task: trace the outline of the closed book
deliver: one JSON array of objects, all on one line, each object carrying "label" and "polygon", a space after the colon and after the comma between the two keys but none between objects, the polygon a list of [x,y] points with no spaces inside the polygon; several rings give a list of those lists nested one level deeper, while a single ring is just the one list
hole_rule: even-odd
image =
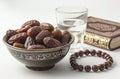
[{"label": "closed book", "polygon": [[107,20],[94,17],[91,16],[89,17],[88,18],[87,28],[85,33],[84,42],[88,44],[102,48],[110,50],[113,50],[120,47],[120,23]]}]

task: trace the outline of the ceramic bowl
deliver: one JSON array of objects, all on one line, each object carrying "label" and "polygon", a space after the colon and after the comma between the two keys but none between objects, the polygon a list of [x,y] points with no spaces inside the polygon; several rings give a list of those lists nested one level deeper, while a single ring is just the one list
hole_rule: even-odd
[{"label": "ceramic bowl", "polygon": [[70,42],[67,44],[66,45],[54,48],[45,49],[31,50],[24,49],[22,48],[14,47],[10,45],[6,42],[6,36],[4,36],[3,39],[4,43],[7,47],[9,51],[12,55],[13,57],[17,59],[17,60],[21,62],[28,68],[34,70],[46,70],[50,69],[55,66],[55,64],[65,57],[69,50],[70,46],[73,42],[74,41],[74,37],[72,35]]}]

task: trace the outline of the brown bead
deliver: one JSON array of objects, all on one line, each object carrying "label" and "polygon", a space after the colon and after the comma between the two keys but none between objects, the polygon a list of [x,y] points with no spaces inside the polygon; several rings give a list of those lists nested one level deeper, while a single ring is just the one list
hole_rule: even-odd
[{"label": "brown bead", "polygon": [[109,67],[113,66],[112,65],[112,62],[110,61],[108,61]]},{"label": "brown bead", "polygon": [[106,59],[108,60],[106,61],[111,61],[113,64],[113,59],[114,58],[110,57]]},{"label": "brown bead", "polygon": [[78,57],[79,55],[78,51],[77,53],[76,51],[75,56]]},{"label": "brown bead", "polygon": [[99,70],[102,71],[104,70],[104,64],[100,64],[99,66]]},{"label": "brown bead", "polygon": [[111,59],[110,60],[113,64],[113,59]]},{"label": "brown bead", "polygon": [[77,67],[79,67],[77,63],[76,62],[73,66],[74,71],[75,70],[79,68]]},{"label": "brown bead", "polygon": [[93,49],[90,53],[92,55],[90,56],[95,56],[96,52],[97,51]]},{"label": "brown bead", "polygon": [[105,59],[108,61],[111,59],[109,57]]},{"label": "brown bead", "polygon": [[105,59],[109,58],[111,56],[108,54],[106,54]]},{"label": "brown bead", "polygon": [[104,57],[105,60],[107,56],[107,53]]},{"label": "brown bead", "polygon": [[107,59],[107,61],[111,61],[109,62],[113,63],[113,59]]},{"label": "brown bead", "polygon": [[97,54],[98,57],[101,57],[102,51],[98,51]]},{"label": "brown bead", "polygon": [[83,51],[80,51],[79,54],[80,57],[83,57],[84,53]]},{"label": "brown bead", "polygon": [[109,65],[109,63],[107,62],[105,62],[105,69],[108,69]]},{"label": "brown bead", "polygon": [[76,58],[74,57],[70,57],[70,60],[76,60]]},{"label": "brown bead", "polygon": [[74,67],[74,63],[70,63],[72,68]]},{"label": "brown bead", "polygon": [[76,60],[76,58],[74,57],[70,57],[70,60]]},{"label": "brown bead", "polygon": [[78,69],[80,70],[78,71],[83,71],[83,65],[79,65]]},{"label": "brown bead", "polygon": [[73,68],[74,65],[75,64],[71,62],[70,64]]},{"label": "brown bead", "polygon": [[112,59],[111,55],[110,57],[109,55],[108,59]]},{"label": "brown bead", "polygon": [[93,71],[96,72],[98,71],[98,66],[97,65],[93,65],[92,68]]},{"label": "brown bead", "polygon": [[76,60],[70,60],[70,64],[75,64],[76,62]]},{"label": "brown bead", "polygon": [[102,53],[102,57],[105,58],[106,54],[107,53]]},{"label": "brown bead", "polygon": [[107,66],[110,67],[112,65],[108,62],[110,61],[106,62]]},{"label": "brown bead", "polygon": [[75,53],[74,55],[73,53],[70,57],[70,58],[73,57],[76,59]]},{"label": "brown bead", "polygon": [[109,54],[105,57],[107,58],[110,58],[111,56]]},{"label": "brown bead", "polygon": [[87,56],[91,53],[90,52],[89,50],[85,50],[84,54]]},{"label": "brown bead", "polygon": [[91,66],[87,65],[85,67],[85,71],[88,72],[92,71],[91,70]]}]

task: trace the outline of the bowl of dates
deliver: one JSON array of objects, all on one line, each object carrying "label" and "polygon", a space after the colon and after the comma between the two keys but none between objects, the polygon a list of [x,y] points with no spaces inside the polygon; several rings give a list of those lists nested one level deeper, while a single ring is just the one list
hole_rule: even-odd
[{"label": "bowl of dates", "polygon": [[69,50],[70,46],[73,42],[74,41],[74,37],[67,31],[62,31],[58,29],[56,29],[49,23],[40,23],[39,21],[35,20],[31,20],[26,22],[20,27],[22,28],[14,30],[11,29],[7,30],[6,34],[3,38],[3,41],[6,46],[13,57],[15,58],[22,63],[28,68],[32,70],[47,70],[53,68],[57,62],[58,62],[65,57]]}]

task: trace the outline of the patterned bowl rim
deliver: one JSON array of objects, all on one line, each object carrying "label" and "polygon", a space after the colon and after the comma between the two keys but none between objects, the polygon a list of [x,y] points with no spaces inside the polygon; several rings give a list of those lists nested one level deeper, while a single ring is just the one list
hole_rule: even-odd
[{"label": "patterned bowl rim", "polygon": [[3,38],[3,40],[4,44],[8,47],[7,48],[18,51],[27,52],[25,53],[32,52],[37,52],[35,53],[40,52],[38,53],[43,52],[41,53],[46,52],[56,51],[64,48],[71,45],[73,42],[75,38],[72,34],[71,37],[71,38],[70,42],[65,45],[53,48],[43,49],[42,49],[29,50],[22,48],[14,47],[11,45],[9,45],[6,41],[6,36],[7,38],[6,34]]}]

